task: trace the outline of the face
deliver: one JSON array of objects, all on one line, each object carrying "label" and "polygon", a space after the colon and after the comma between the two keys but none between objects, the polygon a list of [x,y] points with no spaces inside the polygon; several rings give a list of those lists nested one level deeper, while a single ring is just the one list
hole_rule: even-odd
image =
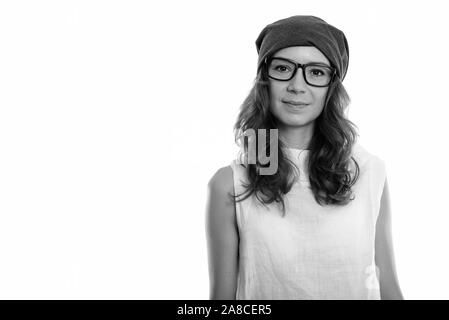
[{"label": "face", "polygon": [[[294,77],[288,81],[280,81],[269,78],[270,106],[270,110],[278,120],[280,129],[283,127],[306,127],[313,128],[314,121],[321,113],[323,109],[328,87],[316,87],[308,85],[303,78],[302,69],[298,69]],[[314,62],[323,63],[330,66],[329,61],[323,53],[316,48],[311,46],[295,46],[282,49],[276,52],[272,57],[281,57],[303,64]],[[305,103],[306,105],[295,106],[287,103],[287,101]]]}]

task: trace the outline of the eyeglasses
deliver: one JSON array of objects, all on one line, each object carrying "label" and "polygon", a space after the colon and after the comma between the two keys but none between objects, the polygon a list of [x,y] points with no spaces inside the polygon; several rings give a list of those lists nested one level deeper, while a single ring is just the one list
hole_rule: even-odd
[{"label": "eyeglasses", "polygon": [[300,64],[285,58],[274,58],[266,59],[266,63],[268,70],[268,76],[273,79],[281,81],[289,81],[294,77],[298,69],[301,67],[305,81],[308,85],[318,87],[325,87],[330,85],[334,78],[336,73],[336,69],[319,63]]}]

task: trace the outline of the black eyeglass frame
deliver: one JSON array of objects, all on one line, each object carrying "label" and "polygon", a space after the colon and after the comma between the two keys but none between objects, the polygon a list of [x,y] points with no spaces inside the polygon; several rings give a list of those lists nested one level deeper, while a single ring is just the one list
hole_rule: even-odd
[{"label": "black eyeglass frame", "polygon": [[[285,58],[277,57],[273,57],[269,58],[265,58],[265,64],[267,72],[268,77],[275,80],[282,81],[290,81],[295,76],[298,69],[301,68],[304,80],[308,85],[316,87],[327,87],[331,85],[335,78],[336,74],[336,68],[325,65],[324,64],[316,63],[301,64],[291,60]],[[331,78],[328,84],[324,85],[317,85],[309,83],[306,76],[305,69],[305,68],[309,66],[315,66],[324,67],[330,69],[332,74]],[[268,66],[269,68],[269,63],[274,59],[286,61],[294,65],[295,69],[292,74],[290,78],[286,79],[280,79],[270,76]]]}]

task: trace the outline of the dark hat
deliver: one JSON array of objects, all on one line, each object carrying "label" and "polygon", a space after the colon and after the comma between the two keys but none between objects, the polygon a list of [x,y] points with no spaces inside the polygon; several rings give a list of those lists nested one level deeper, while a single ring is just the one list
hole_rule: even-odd
[{"label": "dark hat", "polygon": [[328,59],[333,67],[337,68],[337,74],[342,82],[346,74],[348,68],[349,58],[349,49],[347,40],[343,32],[319,18],[314,16],[301,15],[297,15],[271,23],[264,28],[259,35],[256,41],[256,47],[259,55],[258,62],[258,71],[264,62],[265,58],[269,57],[279,50],[291,46],[314,46],[322,52]]}]

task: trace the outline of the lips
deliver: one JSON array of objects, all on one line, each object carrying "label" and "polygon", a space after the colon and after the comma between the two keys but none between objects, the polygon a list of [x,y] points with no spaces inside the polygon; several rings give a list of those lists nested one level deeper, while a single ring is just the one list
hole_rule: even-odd
[{"label": "lips", "polygon": [[289,101],[283,100],[283,102],[294,106],[305,106],[309,104],[307,103],[306,103],[298,101]]}]

